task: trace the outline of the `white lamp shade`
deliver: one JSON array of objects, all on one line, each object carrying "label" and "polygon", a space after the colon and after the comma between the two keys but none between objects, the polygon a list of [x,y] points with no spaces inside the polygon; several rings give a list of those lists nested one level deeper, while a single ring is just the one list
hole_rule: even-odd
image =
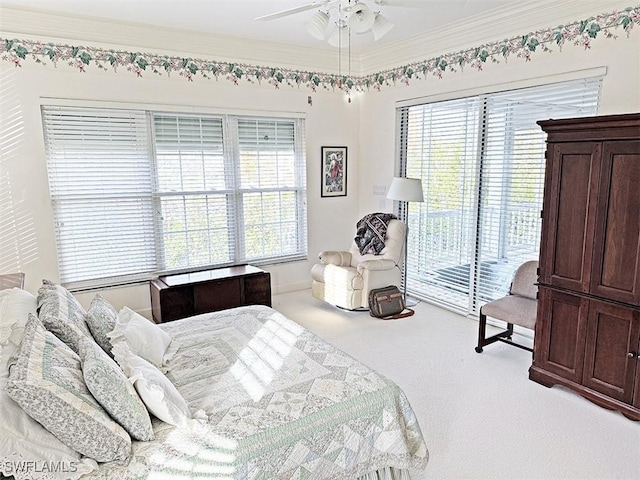
[{"label": "white lamp shade", "polygon": [[356,33],[363,33],[369,30],[373,25],[375,21],[375,15],[367,6],[361,3],[358,3],[353,6],[348,18],[348,24],[352,31]]},{"label": "white lamp shade", "polygon": [[422,183],[420,179],[399,177],[394,177],[387,194],[387,199],[399,201],[414,202],[424,202]]},{"label": "white lamp shade", "polygon": [[328,13],[322,11],[318,11],[315,15],[305,22],[305,26],[308,32],[315,38],[320,40],[324,40],[328,29],[330,16],[329,18]]},{"label": "white lamp shade", "polygon": [[371,29],[374,37],[374,41],[378,40],[388,33],[394,26],[394,24],[390,22],[382,15],[379,13],[375,16],[375,20]]}]

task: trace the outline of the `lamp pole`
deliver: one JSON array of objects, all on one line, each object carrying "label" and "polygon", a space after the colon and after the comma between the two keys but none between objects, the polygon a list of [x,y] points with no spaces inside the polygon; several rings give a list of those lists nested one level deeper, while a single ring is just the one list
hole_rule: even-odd
[{"label": "lamp pole", "polygon": [[407,303],[407,289],[408,271],[407,267],[408,257],[408,243],[409,221],[409,202],[423,202],[424,199],[421,180],[416,178],[394,177],[388,191],[387,198],[393,200],[401,202],[401,212],[405,226],[404,258],[403,273],[403,291],[405,306]]},{"label": "lamp pole", "polygon": [[408,213],[408,209],[409,205],[407,200],[404,203],[404,212],[405,232],[404,253],[403,276],[403,297],[405,306],[407,306],[407,294],[408,272],[408,234],[409,230]]}]

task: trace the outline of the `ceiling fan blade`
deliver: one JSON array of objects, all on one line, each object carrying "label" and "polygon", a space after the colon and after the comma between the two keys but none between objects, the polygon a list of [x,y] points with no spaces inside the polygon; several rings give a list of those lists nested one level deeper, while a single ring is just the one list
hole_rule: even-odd
[{"label": "ceiling fan blade", "polygon": [[374,3],[381,6],[386,6],[409,7],[413,7],[417,8],[422,7],[429,7],[430,1],[420,0],[374,0]]},{"label": "ceiling fan blade", "polygon": [[322,7],[328,3],[330,3],[326,1],[316,2],[288,9],[258,17],[254,18],[254,20],[258,20],[265,21],[280,18],[302,12]]}]

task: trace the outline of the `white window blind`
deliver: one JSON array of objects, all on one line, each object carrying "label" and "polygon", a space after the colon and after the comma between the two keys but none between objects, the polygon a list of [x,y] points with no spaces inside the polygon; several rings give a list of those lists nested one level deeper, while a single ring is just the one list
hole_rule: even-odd
[{"label": "white window blind", "polygon": [[133,277],[148,274],[156,269],[156,247],[154,241],[154,212],[152,194],[153,181],[147,119],[144,112],[123,110],[47,106],[42,109],[51,199],[53,207],[60,276],[62,282],[82,282],[97,278]]},{"label": "white window blind", "polygon": [[161,235],[157,242],[162,245],[163,266],[165,270],[176,270],[208,265],[231,263],[234,257],[235,225],[233,202],[233,189],[232,172],[226,175],[223,139],[223,118],[205,117],[192,117],[173,115],[154,115],[156,161],[157,165],[157,195],[160,203],[161,217]]},{"label": "white window blind", "polygon": [[280,256],[291,256],[300,254],[305,248],[300,242],[306,240],[305,223],[299,220],[305,216],[305,180],[301,177],[305,173],[303,158],[295,153],[302,149],[296,147],[296,130],[297,126],[293,121],[273,120],[261,120],[242,118],[238,120],[239,156],[239,173],[235,175],[240,181],[239,190],[241,195],[238,199],[240,206],[238,210],[245,224],[244,258],[249,261],[259,258],[274,258]]},{"label": "white window blind", "polygon": [[56,226],[56,236],[61,281],[72,288],[78,288],[142,280],[157,274],[252,262],[283,261],[306,256],[306,184],[302,119],[274,119],[217,115],[172,114],[134,110],[99,109],[86,107],[43,106],[43,116],[50,187]]},{"label": "white window blind", "polygon": [[545,136],[535,121],[544,119],[596,115],[602,79],[595,78],[407,107],[399,108],[400,168],[408,176],[422,179],[426,203],[409,203],[409,250],[407,272],[407,288],[413,295],[468,313],[477,313],[481,304],[507,294],[514,270],[525,261],[538,258],[539,249],[545,158]]}]

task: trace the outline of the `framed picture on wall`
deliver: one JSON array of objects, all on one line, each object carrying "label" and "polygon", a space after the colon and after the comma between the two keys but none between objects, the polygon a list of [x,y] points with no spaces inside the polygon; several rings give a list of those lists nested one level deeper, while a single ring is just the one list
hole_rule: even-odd
[{"label": "framed picture on wall", "polygon": [[347,196],[347,147],[322,146],[321,149],[322,166],[321,177],[322,181],[321,188],[321,196],[326,197]]}]

